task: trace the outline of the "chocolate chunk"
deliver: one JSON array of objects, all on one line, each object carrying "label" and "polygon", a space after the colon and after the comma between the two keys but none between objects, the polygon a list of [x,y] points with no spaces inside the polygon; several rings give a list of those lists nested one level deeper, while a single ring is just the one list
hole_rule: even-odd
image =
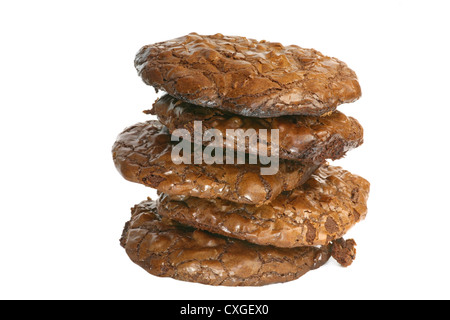
[{"label": "chocolate chunk", "polygon": [[135,59],[135,67],[145,83],[165,91],[176,98],[198,105],[220,109],[239,115],[265,118],[286,115],[320,115],[336,109],[339,104],[356,101],[361,95],[361,89],[355,73],[343,62],[335,58],[329,57],[313,49],[305,49],[294,45],[284,46],[279,43],[262,41],[235,36],[226,36],[219,34],[208,36],[192,33],[180,38],[145,46],[139,51]]},{"label": "chocolate chunk", "polygon": [[[226,236],[248,241],[260,245],[271,245],[279,247],[293,247],[319,245],[324,245],[343,236],[350,228],[365,217],[367,213],[367,203],[370,185],[366,180],[338,167],[324,165],[317,170],[306,183],[294,190],[282,193],[270,203],[261,206],[237,204],[229,201],[217,199],[203,199],[191,197],[181,199],[163,194],[158,202],[158,210],[161,215],[193,227]],[[337,254],[338,259],[342,264],[347,264],[347,255]],[[358,194],[357,201],[353,201],[355,192]]]},{"label": "chocolate chunk", "polygon": [[319,164],[306,164],[285,160],[280,160],[278,173],[271,175],[261,175],[261,164],[213,164],[174,164],[171,157],[172,149],[177,142],[171,142],[171,136],[166,127],[156,121],[150,121],[143,123],[139,123],[124,130],[118,137],[113,147],[113,159],[118,170],[125,179],[157,189],[162,192],[172,195],[183,195],[204,198],[220,198],[240,203],[260,205],[269,202],[277,197],[281,192],[294,189],[306,181]]},{"label": "chocolate chunk", "polygon": [[161,277],[170,277],[180,280],[212,285],[237,286],[260,286],[274,283],[291,281],[300,277],[311,270],[317,269],[329,260],[332,248],[331,244],[319,247],[304,247],[289,249],[277,248],[270,246],[259,246],[235,239],[228,238],[189,228],[158,215],[154,201],[149,200],[135,206],[132,210],[132,216],[130,221],[126,223],[120,242],[131,260],[153,275]]},{"label": "chocolate chunk", "polygon": [[356,242],[352,239],[345,240],[341,238],[334,241],[333,240],[332,257],[344,267],[350,266],[353,262],[355,258],[356,254],[356,248],[355,250]]},{"label": "chocolate chunk", "polygon": [[[264,145],[271,153],[271,130],[279,129],[279,143],[273,145],[278,148],[280,158],[308,162],[321,162],[327,159],[335,160],[343,157],[346,152],[359,146],[363,143],[363,128],[356,119],[348,117],[337,110],[329,115],[320,117],[310,116],[289,116],[273,118],[260,118],[240,116],[215,109],[200,107],[177,99],[166,94],[153,105],[152,113],[158,116],[159,121],[165,125],[172,132],[177,129],[187,129],[194,136],[194,121],[201,121],[202,132],[212,129],[218,129],[224,138],[224,147],[234,147],[233,140],[226,145],[227,138],[226,129],[241,129],[245,131],[254,129],[253,133],[249,131],[250,140],[254,138],[257,142],[251,149],[247,143],[245,152],[256,154]],[[260,134],[260,129],[267,130],[266,140]]]}]

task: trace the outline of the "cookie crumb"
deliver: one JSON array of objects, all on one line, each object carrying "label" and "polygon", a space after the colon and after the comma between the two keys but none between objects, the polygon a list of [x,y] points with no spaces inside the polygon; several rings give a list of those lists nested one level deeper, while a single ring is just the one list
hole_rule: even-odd
[{"label": "cookie crumb", "polygon": [[355,246],[357,245],[354,239],[343,240],[345,239],[340,238],[332,242],[333,245],[332,250],[332,256],[341,266],[346,267],[350,266],[354,260],[356,256],[356,251]]}]

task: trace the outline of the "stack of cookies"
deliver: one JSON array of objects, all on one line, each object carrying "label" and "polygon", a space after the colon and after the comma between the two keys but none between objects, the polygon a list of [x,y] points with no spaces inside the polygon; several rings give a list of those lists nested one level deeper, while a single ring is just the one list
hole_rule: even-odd
[{"label": "stack of cookies", "polygon": [[158,118],[126,128],[118,137],[113,147],[113,160],[123,178],[158,190],[159,200],[148,199],[133,207],[131,220],[126,223],[120,242],[132,260],[153,275],[213,285],[263,285],[294,280],[306,273],[323,265],[333,256],[342,266],[349,266],[355,257],[355,240],[342,238],[350,228],[366,216],[369,184],[365,179],[327,163],[327,159],[336,160],[363,143],[363,130],[358,121],[336,110],[338,105],[355,101],[362,95],[356,75],[345,63],[314,50],[233,36],[213,35],[208,37],[192,33],[184,37],[143,47],[136,56],[135,67],[145,83],[165,92],[147,112]]}]

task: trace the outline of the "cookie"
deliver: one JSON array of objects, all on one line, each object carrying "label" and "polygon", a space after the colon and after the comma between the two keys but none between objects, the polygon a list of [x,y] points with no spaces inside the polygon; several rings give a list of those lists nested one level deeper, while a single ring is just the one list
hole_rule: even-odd
[{"label": "cookie", "polygon": [[299,162],[280,160],[278,173],[271,175],[261,175],[261,164],[210,164],[177,164],[173,163],[171,156],[174,145],[179,142],[171,142],[171,136],[167,128],[157,121],[150,121],[143,123],[139,123],[124,130],[118,137],[112,149],[114,164],[125,179],[151,187],[168,194],[191,196],[203,198],[220,198],[239,203],[259,205],[269,202],[277,197],[281,192],[293,189],[306,181],[318,166],[318,164],[304,164]]},{"label": "cookie", "polygon": [[142,47],[135,57],[135,67],[144,82],[177,98],[193,104],[220,109],[243,116],[268,118],[286,115],[321,115],[335,109],[338,105],[355,101],[361,96],[361,89],[354,71],[338,59],[326,56],[314,49],[305,49],[295,45],[285,46],[275,42],[259,41],[237,36],[225,36],[221,34],[207,36],[193,33],[179,38]]},{"label": "cookie", "polygon": [[[202,107],[184,102],[169,95],[165,95],[156,101],[150,113],[157,115],[158,119],[172,132],[177,129],[187,129],[194,136],[194,121],[201,121],[202,131],[205,132],[210,129],[216,129],[220,131],[225,141],[230,141],[226,133],[226,129],[241,129],[248,132],[251,140],[253,135],[257,143],[252,147],[246,146],[246,152],[257,154],[262,145],[268,147],[269,153],[271,146],[271,130],[279,129],[279,145],[275,144],[278,148],[280,158],[306,162],[323,162],[326,158],[335,160],[341,158],[350,150],[360,146],[363,142],[363,128],[356,119],[349,117],[338,111],[333,112],[329,115],[320,117],[310,116],[289,116],[273,118],[260,118],[239,116],[215,109]],[[261,129],[265,129],[269,134],[265,135],[266,139],[259,134]],[[224,147],[234,147],[229,143],[224,143]]]},{"label": "cookie", "polygon": [[196,228],[262,245],[271,245],[279,247],[293,247],[319,245],[323,245],[340,238],[354,225],[365,217],[367,213],[367,203],[370,187],[369,182],[338,167],[324,165],[318,169],[305,184],[294,190],[282,193],[270,203],[258,207],[253,205],[243,205],[219,199],[201,199],[192,197],[184,198],[162,195],[158,202],[158,210],[159,214],[179,222]]},{"label": "cookie", "polygon": [[260,286],[274,283],[291,281],[300,277],[309,271],[316,269],[326,263],[330,257],[334,246],[330,244],[319,247],[305,247],[290,249],[285,249],[268,246],[259,246],[238,240],[215,235],[178,224],[157,214],[155,203],[149,200],[136,205],[132,210],[132,219],[126,223],[120,242],[131,260],[153,275],[161,277],[170,277],[180,280],[212,285],[235,286]]}]

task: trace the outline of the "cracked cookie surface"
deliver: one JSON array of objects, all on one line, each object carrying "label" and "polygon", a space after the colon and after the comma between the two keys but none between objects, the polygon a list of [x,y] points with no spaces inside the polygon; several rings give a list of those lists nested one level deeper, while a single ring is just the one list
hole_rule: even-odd
[{"label": "cracked cookie surface", "polygon": [[[256,154],[263,148],[267,146],[268,152],[271,153],[271,130],[278,129],[279,139],[278,144],[274,143],[278,150],[280,158],[313,163],[323,162],[326,158],[334,160],[341,158],[349,151],[363,144],[363,128],[355,118],[348,117],[337,110],[329,115],[320,117],[312,116],[290,116],[271,118],[260,118],[240,116],[219,110],[198,106],[184,102],[169,95],[165,95],[154,103],[152,110],[145,112],[156,115],[161,123],[168,127],[169,131],[172,132],[177,129],[185,129],[194,135],[194,121],[201,121],[203,133],[210,129],[218,129],[224,138],[224,147],[234,148],[233,138],[228,140],[227,129],[237,130],[241,129],[248,133],[249,139],[256,141],[254,145],[247,144],[245,152]],[[260,130],[267,130],[264,138],[260,134]],[[225,141],[233,141],[226,145]]]},{"label": "cracked cookie surface", "polygon": [[269,284],[294,280],[326,263],[331,256],[332,244],[319,247],[305,247],[290,249],[277,248],[270,246],[260,246],[238,240],[215,235],[181,225],[158,215],[155,203],[149,199],[132,208],[132,216],[130,221],[126,223],[120,242],[125,249],[130,259],[151,274],[161,277],[170,277],[180,280],[212,285],[235,286],[260,286]]},{"label": "cracked cookie surface", "polygon": [[304,183],[320,164],[303,164],[299,162],[284,160],[280,160],[278,172],[274,175],[261,175],[261,164],[255,164],[182,164],[174,164],[171,157],[173,148],[178,142],[171,142],[171,135],[166,127],[154,120],[127,127],[118,137],[113,147],[113,159],[117,169],[125,179],[151,187],[167,194],[192,196],[203,198],[220,198],[240,203],[260,205],[269,202],[277,197],[281,192],[292,189]]},{"label": "cracked cookie surface", "polygon": [[335,58],[326,56],[314,49],[305,49],[295,45],[285,46],[275,42],[259,41],[243,37],[218,34],[208,36],[192,33],[179,38],[142,47],[135,57],[135,67],[145,83],[166,92],[175,97],[197,105],[221,109],[240,115],[265,118],[286,115],[321,115],[336,109],[338,105],[355,101],[361,96],[361,89],[355,73],[343,62]]},{"label": "cracked cookie surface", "polygon": [[[160,215],[167,217],[185,225],[230,237],[248,241],[260,245],[271,245],[279,247],[293,247],[317,245],[323,245],[340,238],[355,224],[366,217],[367,211],[367,203],[370,185],[364,178],[352,174],[338,167],[323,165],[301,186],[291,191],[282,193],[270,203],[260,206],[238,204],[218,199],[202,199],[191,197],[173,197],[163,194],[158,201],[158,211]],[[343,257],[347,258],[350,256],[343,253]]]}]

